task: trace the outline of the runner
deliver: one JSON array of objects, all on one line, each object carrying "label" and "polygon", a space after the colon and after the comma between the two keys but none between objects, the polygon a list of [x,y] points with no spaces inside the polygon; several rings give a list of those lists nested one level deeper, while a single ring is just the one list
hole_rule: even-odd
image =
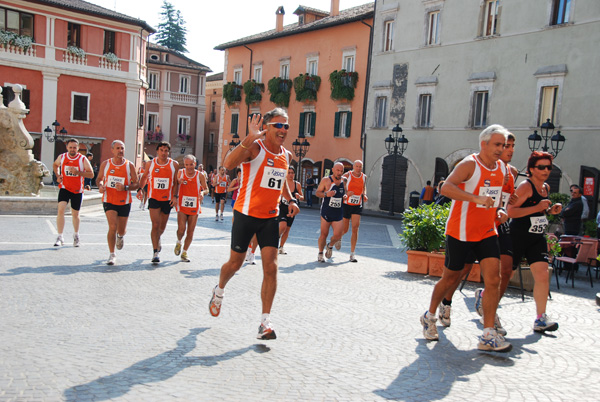
[{"label": "runner", "polygon": [[220,208],[220,218],[223,222],[223,214],[227,196],[227,189],[229,182],[229,178],[226,174],[225,168],[222,165],[219,169],[219,173],[213,177],[213,183],[215,195],[215,210],[216,214],[215,221],[219,221],[219,206]]},{"label": "runner", "polygon": [[[280,211],[279,214],[279,229],[280,241],[278,254],[287,254],[284,248],[285,243],[288,237],[295,218],[295,217],[288,217],[289,210],[287,201],[282,197],[279,207]],[[292,196],[299,201],[304,201],[301,184],[297,181],[294,180],[295,174],[295,168],[291,166],[288,168],[286,180],[288,186],[291,190]]]},{"label": "runner", "polygon": [[59,186],[57,220],[57,227],[58,235],[54,246],[58,247],[64,245],[63,231],[65,224],[65,218],[64,216],[67,204],[71,201],[71,210],[72,222],[74,230],[73,239],[73,247],[80,247],[79,230],[80,223],[79,212],[81,207],[84,188],[84,178],[94,178],[94,173],[92,167],[88,159],[83,155],[78,152],[79,146],[79,140],[72,138],[66,142],[67,153],[60,154],[53,163],[53,169]]},{"label": "runner", "polygon": [[458,283],[464,274],[465,263],[469,253],[473,252],[479,261],[485,284],[485,295],[483,299],[484,329],[478,344],[478,349],[505,352],[511,349],[511,345],[493,328],[499,293],[500,272],[499,249],[495,221],[498,217],[503,224],[508,217],[503,209],[499,208],[505,172],[504,162],[499,161],[509,132],[501,125],[492,125],[483,130],[479,136],[480,152],[466,157],[456,167],[442,186],[442,194],[453,199],[446,227],[446,256],[445,267],[441,278],[434,287],[429,308],[420,318],[426,340],[438,340],[435,311],[447,292]]},{"label": "runner", "polygon": [[[207,181],[207,186],[209,182],[209,181],[207,172],[204,169],[203,164],[199,164],[198,166],[198,170],[205,178],[206,183]],[[210,191],[208,187],[205,187],[203,191],[204,191],[205,195],[210,193]],[[203,201],[204,197],[203,196],[201,203],[202,205]]]},{"label": "runner", "polygon": [[[139,209],[144,210],[146,210],[145,209],[148,196],[147,186],[148,188],[147,182],[146,184],[142,190],[143,194],[143,198],[140,202]],[[138,171],[138,177],[141,178],[145,172],[144,168],[145,164],[143,162]]]},{"label": "runner", "polygon": [[[341,246],[341,240],[343,233],[343,224],[342,201],[346,196],[342,176],[344,172],[342,163],[338,162],[333,166],[331,175],[322,179],[315,193],[316,196],[323,199],[321,206],[320,213],[321,217],[320,222],[320,235],[318,241],[319,252],[318,255],[318,262],[325,262],[323,255],[323,251],[326,246],[325,258],[331,258],[334,245],[339,250]],[[328,243],[327,238],[330,228],[333,228],[333,235]]]},{"label": "runner", "polygon": [[533,296],[535,301],[537,315],[532,329],[536,332],[554,331],[558,329],[558,324],[550,320],[546,313],[546,307],[549,291],[549,282],[547,248],[547,242],[545,232],[548,222],[546,214],[558,215],[562,209],[561,203],[552,204],[548,197],[550,188],[546,181],[551,173],[553,157],[550,153],[537,151],[532,153],[527,162],[528,179],[520,184],[516,190],[517,200],[512,204],[508,204],[508,214],[512,219],[510,227],[514,248],[514,264],[519,264],[523,255],[527,258],[534,280]]},{"label": "runner", "polygon": [[[361,221],[361,217],[363,206],[363,202],[367,202],[368,198],[366,192],[366,184],[367,176],[362,172],[363,164],[361,160],[356,160],[353,165],[353,170],[346,173],[343,176],[346,182],[347,196],[344,200],[343,213],[343,236],[349,231],[350,223],[352,223],[351,250],[349,261],[353,262],[357,262],[355,255],[355,251],[358,238],[358,233]],[[338,245],[336,242],[336,248],[341,248],[341,238]]]},{"label": "runner", "polygon": [[114,140],[111,146],[112,158],[102,162],[97,178],[99,192],[103,194],[103,205],[109,228],[107,236],[107,241],[110,254],[106,264],[112,265],[116,264],[115,246],[119,251],[123,248],[128,218],[130,213],[132,200],[131,191],[139,188],[138,177],[133,163],[124,158],[125,146],[122,141]]},{"label": "runner", "polygon": [[137,199],[143,200],[142,188],[148,183],[148,207],[152,223],[151,238],[153,249],[153,254],[152,263],[156,264],[160,262],[159,254],[161,250],[161,236],[164,232],[166,227],[171,209],[177,203],[175,195],[177,191],[176,174],[179,169],[179,163],[169,157],[171,147],[168,142],[161,141],[157,145],[157,156],[151,161],[146,163],[144,174],[140,180],[140,187],[137,191]]},{"label": "runner", "polygon": [[241,179],[241,170],[240,168],[236,168],[235,173],[236,171],[236,177],[232,180],[227,189],[227,192],[232,192],[232,199],[231,206],[233,210],[235,203],[237,199],[239,189],[241,182],[240,177]]},{"label": "runner", "polygon": [[[187,252],[192,242],[195,228],[201,209],[200,205],[207,189],[206,177],[200,171],[195,169],[197,160],[195,156],[189,154],[184,157],[184,168],[179,170],[176,181],[177,185],[178,193],[175,197],[177,198],[177,219],[178,223],[177,240],[174,251],[175,255],[181,254],[181,260],[184,262],[190,262]],[[181,241],[186,231],[187,226],[187,234],[183,246],[183,253]]]},{"label": "runner", "polygon": [[231,170],[242,164],[242,183],[234,211],[230,257],[221,269],[219,283],[213,290],[209,307],[210,315],[217,317],[220,313],[225,286],[241,266],[251,238],[256,234],[261,251],[263,270],[263,280],[261,292],[262,314],[257,339],[276,339],[276,335],[270,320],[270,313],[277,286],[278,209],[278,202],[281,196],[289,201],[290,216],[296,215],[299,211],[297,200],[293,199],[284,176],[292,156],[283,146],[289,127],[287,113],[281,108],[276,108],[263,115],[255,114],[248,118],[249,133],[239,145],[225,158],[225,166]]}]

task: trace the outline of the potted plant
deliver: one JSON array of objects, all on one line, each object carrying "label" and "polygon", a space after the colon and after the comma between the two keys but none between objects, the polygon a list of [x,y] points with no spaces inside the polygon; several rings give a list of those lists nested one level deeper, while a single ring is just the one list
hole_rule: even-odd
[{"label": "potted plant", "polygon": [[270,101],[279,106],[283,106],[287,108],[289,105],[290,96],[291,94],[292,82],[291,80],[278,77],[273,77],[268,83],[268,89],[270,93]]},{"label": "potted plant", "polygon": [[[427,205],[424,204],[416,208],[408,208],[403,215],[403,221],[404,229],[399,235],[403,243],[407,247],[408,265],[408,272],[412,272],[426,274],[430,272],[430,258],[438,260],[444,256],[438,251],[443,249],[445,240],[445,226],[449,212],[449,205],[443,206],[433,204]],[[440,266],[438,261],[436,266]],[[441,263],[443,268],[443,260]]]},{"label": "potted plant", "polygon": [[245,95],[245,103],[248,105],[262,101],[262,92],[264,92],[264,83],[258,83],[253,79],[244,83],[243,88]]},{"label": "potted plant", "polygon": [[337,69],[331,73],[329,77],[331,88],[331,98],[335,100],[353,100],[358,80],[358,72],[348,72],[343,69],[339,71]]},{"label": "potted plant", "polygon": [[241,101],[242,86],[234,82],[229,82],[223,86],[223,96],[228,106]]},{"label": "potted plant", "polygon": [[294,89],[296,94],[296,100],[301,101],[308,102],[317,100],[317,93],[320,87],[321,79],[319,76],[307,73],[305,74],[301,74],[293,80]]}]

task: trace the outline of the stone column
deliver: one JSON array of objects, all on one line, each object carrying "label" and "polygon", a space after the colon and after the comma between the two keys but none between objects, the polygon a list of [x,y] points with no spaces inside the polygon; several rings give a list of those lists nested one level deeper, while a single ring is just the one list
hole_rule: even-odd
[{"label": "stone column", "polygon": [[[52,174],[52,165],[55,159],[54,155],[56,143],[50,142],[45,138],[44,129],[52,124],[57,118],[57,94],[59,73],[57,73],[46,71],[42,71],[43,79],[43,97],[44,101],[42,104],[42,125],[41,130],[42,134],[41,143],[41,161]],[[44,184],[52,184],[52,175],[44,178]],[[70,101],[66,104],[70,105]]]}]

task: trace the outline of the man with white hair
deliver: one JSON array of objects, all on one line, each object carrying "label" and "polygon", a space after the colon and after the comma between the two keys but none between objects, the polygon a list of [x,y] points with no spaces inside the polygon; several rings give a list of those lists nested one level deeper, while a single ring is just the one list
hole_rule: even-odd
[{"label": "man with white hair", "polygon": [[[326,247],[325,257],[329,259],[332,257],[332,252],[334,244],[339,251],[341,244],[341,239],[343,235],[343,218],[342,201],[346,197],[344,184],[342,178],[344,172],[343,163],[337,162],[333,166],[331,175],[323,178],[320,183],[315,194],[318,197],[323,199],[320,212],[321,217],[320,234],[318,241],[319,252],[318,255],[318,262],[325,262],[323,252]],[[328,243],[327,238],[330,228],[333,228],[333,234]]]}]

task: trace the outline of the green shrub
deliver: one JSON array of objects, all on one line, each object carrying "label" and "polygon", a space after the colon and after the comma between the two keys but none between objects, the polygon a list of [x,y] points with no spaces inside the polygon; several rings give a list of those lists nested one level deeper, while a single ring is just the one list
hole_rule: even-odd
[{"label": "green shrub", "polygon": [[317,101],[317,93],[320,86],[321,80],[320,76],[307,74],[301,74],[293,80],[294,88],[296,95],[296,101]]},{"label": "green shrub", "polygon": [[331,73],[329,77],[331,88],[331,98],[335,100],[353,100],[355,93],[355,89],[357,85],[358,79],[358,72],[348,72],[342,68],[341,72],[336,70]]},{"label": "green shrub", "polygon": [[288,107],[291,93],[291,89],[293,84],[291,80],[278,77],[274,77],[268,81],[268,89],[270,93],[270,101],[279,106]]},{"label": "green shrub", "polygon": [[264,92],[264,83],[258,83],[253,79],[244,83],[243,88],[245,95],[245,104],[249,105],[256,102],[260,102],[262,99],[262,92]]},{"label": "green shrub", "polygon": [[445,227],[450,208],[450,204],[443,206],[433,204],[427,205],[423,204],[416,208],[408,208],[403,215],[403,221],[404,229],[399,235],[404,245],[410,250],[425,251],[432,251],[444,248],[445,240]]},{"label": "green shrub", "polygon": [[[561,203],[564,209],[566,207],[570,199],[570,195],[561,193],[550,193],[549,198],[552,203],[553,204],[557,203]],[[560,214],[556,215],[548,215],[548,218],[549,224],[561,223],[561,221]]]},{"label": "green shrub", "polygon": [[223,86],[223,96],[228,106],[230,106],[235,103],[241,101],[242,86],[234,82],[229,82]]}]

